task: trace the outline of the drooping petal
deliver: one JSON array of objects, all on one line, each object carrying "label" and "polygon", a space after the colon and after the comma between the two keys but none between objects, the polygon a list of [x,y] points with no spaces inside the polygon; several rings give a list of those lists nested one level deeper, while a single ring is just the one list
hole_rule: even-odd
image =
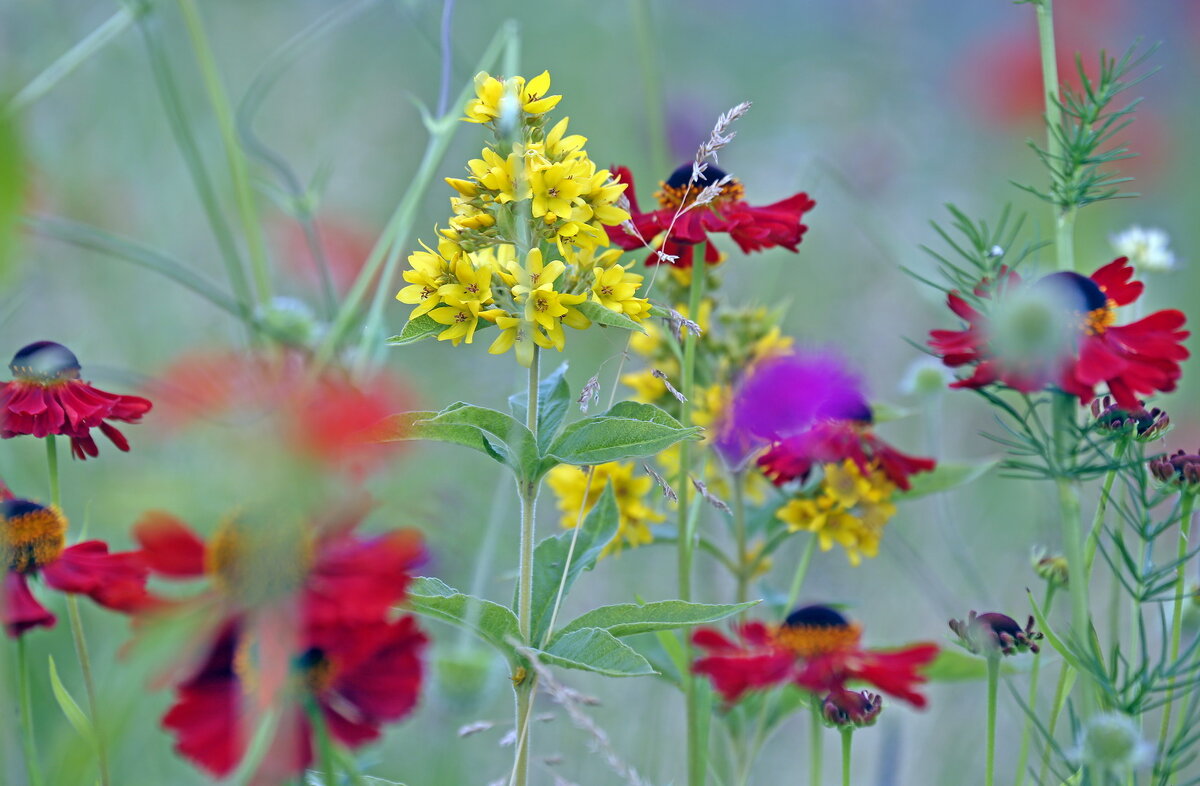
[{"label": "drooping petal", "polygon": [[0,597],[0,618],[3,622],[9,636],[15,638],[34,627],[54,627],[57,617],[41,605],[31,592],[26,575],[15,571],[7,571],[4,578],[3,593]]}]

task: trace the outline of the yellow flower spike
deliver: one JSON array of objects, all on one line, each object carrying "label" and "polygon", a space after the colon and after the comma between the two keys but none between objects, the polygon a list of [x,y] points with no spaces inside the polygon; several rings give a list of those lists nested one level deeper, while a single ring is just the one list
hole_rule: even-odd
[{"label": "yellow flower spike", "polygon": [[550,88],[550,74],[545,71],[527,82],[521,77],[511,77],[502,81],[484,72],[478,73],[474,79],[476,94],[476,98],[470,100],[466,107],[464,120],[468,122],[481,123],[492,122],[500,117],[502,100],[506,94],[515,94],[522,111],[530,115],[540,115],[554,108],[561,101],[561,96],[550,96],[546,95]]},{"label": "yellow flower spike", "polygon": [[618,534],[602,553],[601,557],[621,551],[624,546],[635,547],[653,542],[648,524],[665,520],[665,516],[645,505],[645,498],[653,490],[654,482],[650,477],[634,476],[635,464],[631,462],[609,462],[595,465],[589,485],[587,470],[569,465],[560,465],[549,472],[546,481],[558,498],[558,509],[563,513],[560,522],[563,529],[571,529],[579,524],[581,509],[585,516],[597,502],[606,487],[611,485],[619,513]]},{"label": "yellow flower spike", "polygon": [[481,159],[470,159],[468,166],[475,180],[484,188],[493,193],[494,201],[501,204],[529,198],[531,194],[528,177],[525,172],[524,158],[514,152],[503,158],[492,149],[483,149]]},{"label": "yellow flower spike", "polygon": [[777,517],[788,525],[789,531],[810,531],[816,535],[822,550],[829,550],[834,544],[842,545],[852,566],[860,564],[863,558],[876,557],[886,522],[896,513],[895,505],[890,501],[895,489],[883,472],[876,469],[864,476],[853,461],[847,460],[841,464],[824,464],[820,495],[815,498],[793,498],[776,513]]},{"label": "yellow flower spike", "polygon": [[568,162],[558,162],[545,167],[533,169],[530,176],[530,184],[532,195],[532,217],[539,218],[552,214],[556,217],[571,215],[573,202],[583,192],[583,184],[575,179],[575,166]]},{"label": "yellow flower spike", "polygon": [[480,312],[480,304],[471,300],[454,305],[446,304],[429,312],[430,317],[439,323],[448,327],[436,336],[438,340],[450,340],[455,347],[464,342],[468,344],[472,343]]},{"label": "yellow flower spike", "polygon": [[555,124],[547,134],[544,141],[544,153],[549,160],[559,161],[581,151],[587,140],[583,135],[566,135],[569,118],[565,117]]},{"label": "yellow flower spike", "polygon": [[418,306],[410,315],[410,320],[427,313],[443,302],[439,292],[440,287],[448,281],[450,263],[440,255],[432,251],[422,241],[421,245],[426,251],[413,252],[408,259],[411,269],[404,272],[401,277],[411,285],[400,289],[395,298],[401,302]]},{"label": "yellow flower spike", "polygon": [[540,288],[550,290],[566,267],[562,261],[554,260],[544,265],[541,249],[530,249],[527,255],[525,265],[521,265],[514,259],[507,264],[507,269],[513,280],[512,293],[518,303],[523,302],[530,291]]}]

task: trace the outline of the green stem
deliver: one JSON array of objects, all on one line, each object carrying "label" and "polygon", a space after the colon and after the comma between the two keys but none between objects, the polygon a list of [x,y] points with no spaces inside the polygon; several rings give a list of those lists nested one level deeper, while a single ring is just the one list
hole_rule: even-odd
[{"label": "green stem", "polygon": [[10,114],[15,114],[31,105],[48,93],[61,81],[131,26],[142,10],[124,6],[58,58],[14,95],[5,108]]},{"label": "green stem", "polygon": [[665,102],[659,65],[660,47],[654,33],[649,0],[631,0],[631,14],[640,60],[640,77],[647,120],[652,168],[663,176],[672,169],[667,148],[665,113]]},{"label": "green stem", "polygon": [[[1077,646],[1084,650],[1090,649],[1091,635],[1090,631],[1088,574],[1083,545],[1081,515],[1078,484],[1069,476],[1067,464],[1070,460],[1071,448],[1069,441],[1075,429],[1075,400],[1065,393],[1054,393],[1054,438],[1058,476],[1056,481],[1065,554],[1068,565],[1068,589],[1070,594],[1072,614],[1071,630]],[[1090,718],[1094,709],[1092,677],[1086,674],[1080,676],[1085,680],[1080,702],[1082,720]]]},{"label": "green stem", "polygon": [[[680,600],[691,601],[691,578],[694,536],[690,522],[688,500],[691,489],[691,457],[690,442],[679,442],[680,471],[676,482],[678,519],[678,592]],[[694,677],[689,672],[682,677],[685,698],[688,752],[688,786],[704,786],[707,767],[707,745],[702,736]],[[682,391],[683,398],[681,420],[685,426],[691,423],[694,386],[697,335],[684,327],[684,352],[682,375]],[[696,319],[704,288],[706,273],[702,262],[692,267],[689,291],[689,319]],[[690,638],[684,636],[685,653],[690,662],[691,656]]]},{"label": "green stem", "polygon": [[334,786],[338,783],[333,746],[324,717],[318,704],[313,696],[309,695],[304,699],[305,710],[315,738],[318,767],[322,772],[324,786]]},{"label": "green stem", "polygon": [[848,727],[840,730],[841,738],[842,770],[842,786],[850,786],[851,782],[851,766],[852,760],[851,756],[852,748],[853,727]]},{"label": "green stem", "polygon": [[[1023,720],[1018,758],[1016,768],[1016,775],[1015,786],[1022,786],[1025,778],[1031,743],[1032,716],[1027,714]],[[1027,704],[1031,712],[1036,712],[1040,669],[1042,657],[1040,651],[1033,656],[1028,694]],[[1049,615],[1055,594],[1056,586],[1049,582],[1042,607],[1045,615]]]},{"label": "green stem", "polygon": [[810,786],[822,786],[822,733],[823,725],[821,699],[815,694],[810,694],[811,712],[810,741]]},{"label": "green stem", "polygon": [[[1106,473],[1102,486],[1102,490],[1088,534],[1085,551],[1085,559],[1089,578],[1103,527],[1112,489],[1118,472],[1118,468],[1113,468]],[[1117,463],[1121,462],[1128,442],[1123,437],[1118,443],[1114,451],[1112,459]]]},{"label": "green stem", "polygon": [[249,257],[259,305],[264,306],[270,301],[271,293],[270,277],[265,244],[244,155],[237,138],[233,112],[222,83],[215,59],[194,0],[177,0],[194,51],[204,85],[223,144],[235,194],[235,199]]},{"label": "green stem", "polygon": [[[1185,490],[1182,495],[1181,504],[1181,519],[1177,555],[1178,564],[1176,570],[1171,637],[1171,671],[1177,670],[1182,634],[1182,622],[1184,598],[1186,593],[1186,560],[1188,552],[1189,534],[1196,495],[1189,490]],[[1158,751],[1165,751],[1173,712],[1176,677],[1173,673],[1170,678],[1167,698],[1162,715]]]},{"label": "green stem", "polygon": [[814,554],[818,536],[811,534],[793,578],[787,600],[787,604],[784,610],[785,615],[791,612],[798,600],[800,592]]},{"label": "green stem", "polygon": [[29,667],[24,636],[18,636],[17,643],[18,692],[20,707],[20,714],[27,775],[31,786],[42,786],[43,781],[37,755],[35,734],[33,722]]},{"label": "green stem", "polygon": [[998,652],[993,651],[988,654],[987,659],[987,725],[985,786],[994,786],[996,720],[997,696],[999,677],[1000,656]]},{"label": "green stem", "polygon": [[[1037,18],[1046,110],[1047,138],[1046,150],[1052,163],[1062,161],[1063,151],[1061,142],[1056,132],[1061,128],[1061,110],[1059,104],[1059,82],[1054,31],[1052,0],[1040,0],[1035,3]],[[1074,227],[1076,206],[1060,206],[1056,221],[1056,250],[1059,270],[1074,271]]]},{"label": "green stem", "polygon": [[745,504],[745,491],[744,487],[745,471],[736,471],[731,473],[733,522],[737,559],[736,563],[738,568],[736,576],[736,603],[742,603],[747,600],[749,583],[754,565],[757,561],[752,561],[748,558],[747,545]]},{"label": "green stem", "polygon": [[[103,786],[110,786],[108,753],[99,714],[99,707],[91,663],[76,595],[67,594],[67,604],[69,622],[75,650],[82,674],[89,707],[90,719],[95,733],[100,781]],[[52,435],[45,438],[51,502],[57,508],[61,509],[60,487],[56,437]]]},{"label": "green stem", "polygon": [[[535,529],[535,510],[538,487],[536,482],[519,481],[522,510],[518,589],[518,620],[519,632],[523,643],[532,647],[532,610],[533,564]],[[512,786],[524,786],[528,781],[529,757],[534,684],[536,678],[533,673],[524,673],[514,686],[517,739],[515,747]],[[533,434],[536,443],[537,432],[539,371],[539,349],[535,345],[528,375],[528,396],[526,425]]]},{"label": "green stem", "polygon": [[[1050,718],[1047,727],[1047,739],[1053,740],[1056,728],[1062,709],[1065,704],[1068,678],[1072,668],[1067,662],[1063,661],[1061,666],[1051,710]],[[1047,744],[1044,749],[1039,776],[1037,783],[1047,783],[1047,777],[1051,754],[1054,746]]]}]

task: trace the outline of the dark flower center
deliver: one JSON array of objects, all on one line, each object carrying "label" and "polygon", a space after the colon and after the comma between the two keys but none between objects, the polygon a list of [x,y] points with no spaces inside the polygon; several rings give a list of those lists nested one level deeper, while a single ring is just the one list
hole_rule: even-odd
[{"label": "dark flower center", "polygon": [[31,573],[57,559],[65,546],[66,519],[54,508],[48,508],[32,501],[21,499],[11,499],[0,503],[0,549],[10,570],[23,573]]},{"label": "dark flower center", "polygon": [[1069,301],[1071,310],[1084,315],[1083,330],[1091,335],[1100,335],[1115,322],[1115,304],[1093,280],[1078,273],[1063,271],[1044,276],[1037,284],[1038,287],[1052,287]]},{"label": "dark flower center", "polygon": [[49,382],[79,378],[81,368],[77,357],[66,347],[58,343],[47,341],[40,341],[25,346],[15,354],[9,366],[14,376],[26,381]]},{"label": "dark flower center", "polygon": [[842,614],[827,606],[813,605],[800,608],[792,612],[775,632],[774,639],[779,646],[792,652],[799,657],[808,658],[831,653],[851,650],[856,647],[861,636],[861,626],[849,622]]},{"label": "dark flower center", "polygon": [[[660,184],[661,190],[655,193],[655,197],[664,209],[678,209],[693,203],[705,188],[718,182],[726,177],[726,173],[718,167],[710,164],[693,182],[693,165],[689,162],[676,169],[667,180]],[[714,208],[724,204],[741,201],[744,196],[744,188],[738,179],[734,178],[722,185],[719,195],[706,205]]]},{"label": "dark flower center", "polygon": [[314,694],[319,694],[327,691],[333,682],[334,672],[334,665],[320,648],[312,647],[305,651],[296,661],[296,666],[307,689]]}]

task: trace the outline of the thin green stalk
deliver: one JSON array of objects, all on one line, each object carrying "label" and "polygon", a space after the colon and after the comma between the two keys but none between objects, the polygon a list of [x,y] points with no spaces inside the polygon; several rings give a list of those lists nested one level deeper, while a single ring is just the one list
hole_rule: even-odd
[{"label": "thin green stalk", "polygon": [[[678,513],[678,592],[681,600],[691,601],[691,578],[694,534],[689,519],[688,500],[691,488],[691,453],[689,441],[679,443],[680,468],[676,486]],[[694,677],[688,672],[682,679],[685,697],[688,750],[688,786],[703,786],[707,769],[707,745],[702,736]],[[694,386],[697,335],[684,327],[684,353],[681,391],[684,398],[681,417],[684,426],[691,423]],[[689,291],[689,318],[695,319],[703,293],[706,273],[702,264],[692,267]],[[690,638],[684,636],[684,645],[689,661],[691,656]]]},{"label": "thin green stalk", "polygon": [[660,51],[653,29],[649,0],[631,0],[631,16],[636,38],[640,62],[640,78],[648,127],[652,168],[664,177],[672,168],[667,147],[665,112],[665,101],[658,58]]},{"label": "thin green stalk", "polygon": [[[1015,786],[1020,786],[1024,783],[1031,742],[1032,717],[1027,714],[1022,725],[1019,752],[1017,761]],[[1026,704],[1032,712],[1036,710],[1042,652],[1033,655],[1028,694]],[[1056,585],[1049,583],[1042,607],[1045,615],[1049,616],[1056,591]]]},{"label": "thin green stalk", "polygon": [[[91,663],[76,595],[67,594],[68,617],[75,649],[83,678],[89,707],[90,719],[95,733],[100,781],[103,786],[108,786],[110,782],[107,746],[99,716],[97,696]],[[55,508],[61,509],[60,486],[56,437],[51,435],[45,438],[50,494],[51,501]]]},{"label": "thin green stalk", "polygon": [[[1059,104],[1059,82],[1054,31],[1052,0],[1040,0],[1035,4],[1037,18],[1046,110],[1047,138],[1047,152],[1051,161],[1061,161],[1063,153],[1062,146],[1056,132],[1061,126],[1061,110]],[[1074,271],[1074,227],[1076,206],[1060,206],[1056,221],[1056,250],[1059,270]]]},{"label": "thin green stalk", "polygon": [[733,525],[737,555],[736,596],[736,603],[742,603],[747,600],[749,583],[754,564],[748,557],[747,548],[746,518],[745,507],[745,471],[736,471],[731,473]]},{"label": "thin green stalk", "polygon": [[30,786],[42,786],[43,781],[36,749],[36,738],[33,722],[29,667],[24,636],[18,636],[17,644],[18,696],[19,696],[22,736],[26,765],[26,770]]},{"label": "thin green stalk", "polygon": [[[1069,677],[1073,668],[1064,660],[1061,665],[1060,674],[1057,683],[1047,730],[1048,739],[1053,740],[1058,720],[1065,705]],[[1037,782],[1038,784],[1047,783],[1047,775],[1051,756],[1052,746],[1047,744],[1044,749],[1039,776]]]},{"label": "thin green stalk", "polygon": [[999,677],[1000,655],[998,651],[990,651],[987,657],[987,728],[986,751],[986,767],[985,786],[994,786],[996,720],[997,696]]},{"label": "thin green stalk", "polygon": [[224,147],[233,185],[236,203],[250,262],[251,271],[254,278],[258,305],[264,307],[271,299],[271,284],[265,243],[244,154],[238,141],[232,107],[225,92],[216,63],[194,0],[177,0],[200,70],[202,79]]},{"label": "thin green stalk", "polygon": [[[519,632],[523,643],[532,647],[532,604],[535,510],[538,487],[536,482],[522,483],[520,490],[522,513],[518,589],[518,620]],[[514,684],[517,739],[515,747],[512,786],[525,786],[528,781],[529,757],[534,685],[536,678],[533,673],[527,673]],[[537,434],[539,372],[539,349],[535,346],[528,374],[528,395],[526,425],[536,440]]]},{"label": "thin green stalk", "polygon": [[[1115,468],[1107,472],[1103,481],[1101,493],[1088,535],[1085,552],[1086,565],[1090,576],[1101,533],[1103,529],[1107,508],[1110,501],[1111,492],[1119,469]],[[1128,441],[1123,438],[1118,443],[1114,451],[1112,458],[1114,462],[1120,462],[1123,457]]]},{"label": "thin green stalk", "polygon": [[242,321],[250,328],[254,319],[251,306],[253,299],[240,254],[220,205],[197,142],[157,27],[145,18],[138,22],[165,114],[180,152],[183,157],[207,218],[239,308]]},{"label": "thin green stalk", "polygon": [[793,578],[787,600],[787,604],[784,611],[786,615],[791,612],[798,600],[800,592],[814,554],[817,541],[816,534],[811,534]]},{"label": "thin green stalk", "polygon": [[[1176,581],[1174,588],[1174,598],[1171,635],[1171,666],[1174,671],[1178,663],[1181,644],[1183,607],[1186,590],[1186,560],[1188,551],[1191,522],[1195,501],[1195,494],[1188,489],[1182,492],[1181,506],[1181,519],[1177,555]],[[1166,703],[1163,710],[1159,738],[1159,751],[1165,751],[1173,712],[1176,678],[1174,674],[1170,679]]]},{"label": "thin green stalk", "polygon": [[[1069,438],[1075,427],[1075,403],[1072,397],[1063,393],[1054,393],[1054,439],[1058,469],[1057,485],[1064,550],[1068,565],[1068,588],[1071,600],[1071,630],[1077,646],[1087,648],[1090,641],[1090,630],[1088,573],[1084,553],[1078,483],[1067,474],[1066,464],[1069,459]],[[1092,678],[1088,675],[1084,675],[1089,682],[1084,684],[1080,702],[1081,715],[1084,720],[1089,719],[1094,709]]]},{"label": "thin green stalk", "polygon": [[16,114],[34,103],[50,92],[54,87],[131,26],[141,12],[141,7],[123,6],[107,20],[65,52],[12,97],[5,108],[8,113]]},{"label": "thin green stalk", "polygon": [[842,770],[842,786],[850,786],[851,782],[852,747],[853,727],[847,727],[840,730],[841,738]]},{"label": "thin green stalk", "polygon": [[814,694],[810,694],[811,710],[810,743],[810,786],[823,786],[822,777],[822,736],[823,722],[820,698]]},{"label": "thin green stalk", "polygon": [[309,695],[304,700],[305,710],[312,728],[316,744],[317,762],[319,768],[322,772],[322,780],[325,786],[335,786],[338,782],[333,745],[324,717],[318,704],[313,696]]}]

